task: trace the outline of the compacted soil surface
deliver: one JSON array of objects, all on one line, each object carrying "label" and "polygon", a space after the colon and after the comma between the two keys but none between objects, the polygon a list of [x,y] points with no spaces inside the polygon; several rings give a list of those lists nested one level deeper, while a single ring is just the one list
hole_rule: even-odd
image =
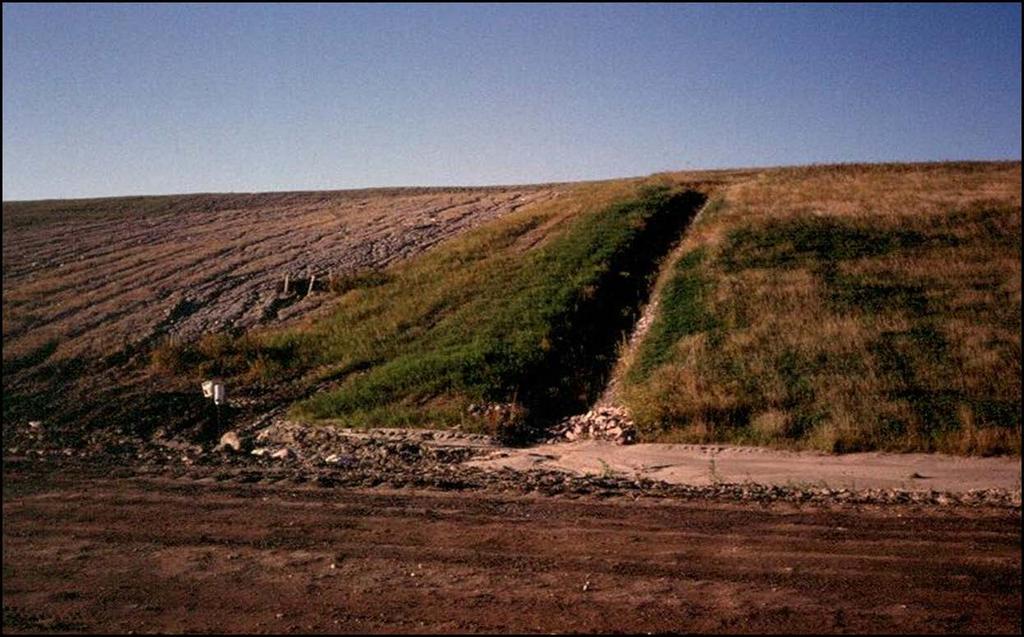
[{"label": "compacted soil surface", "polygon": [[956,492],[995,489],[1020,492],[1021,484],[1021,459],[1016,457],[960,457],[941,454],[864,452],[839,455],[810,451],[789,451],[765,448],[729,445],[642,444],[620,445],[605,441],[586,440],[572,443],[559,442],[548,445],[517,449],[500,449],[471,461],[469,465],[489,469],[553,469],[582,474],[608,474],[641,477],[673,484],[708,485],[717,482],[788,486],[822,486],[852,490],[875,489]]},{"label": "compacted soil surface", "polygon": [[1021,520],[1019,506],[878,504],[647,497],[642,490],[544,493],[484,488],[326,486],[280,477],[245,483],[215,472],[115,471],[109,465],[9,459],[5,464],[3,499],[3,632],[73,631],[376,632],[545,632],[608,631],[651,632],[1021,632]]}]

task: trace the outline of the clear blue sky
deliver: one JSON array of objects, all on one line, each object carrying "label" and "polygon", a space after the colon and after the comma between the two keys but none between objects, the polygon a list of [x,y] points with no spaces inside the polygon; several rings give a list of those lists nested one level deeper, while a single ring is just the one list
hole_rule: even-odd
[{"label": "clear blue sky", "polygon": [[3,196],[4,200],[155,193],[326,189],[391,185],[471,185],[589,179],[646,174],[660,170],[835,162],[1021,158],[1021,10],[1019,5],[869,6],[532,5],[270,6],[33,6],[4,4],[3,9]]}]

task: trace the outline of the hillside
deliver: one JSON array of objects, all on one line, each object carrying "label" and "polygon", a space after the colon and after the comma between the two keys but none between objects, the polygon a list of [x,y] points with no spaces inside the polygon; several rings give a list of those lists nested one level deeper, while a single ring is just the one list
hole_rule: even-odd
[{"label": "hillside", "polygon": [[59,358],[104,355],[125,345],[150,344],[163,335],[192,339],[220,330],[240,330],[304,313],[319,305],[325,296],[304,294],[285,304],[278,298],[285,273],[291,276],[293,289],[307,292],[309,275],[343,275],[368,268],[378,268],[418,253],[469,228],[491,221],[532,202],[555,198],[558,187],[527,187],[511,188],[443,189],[401,189],[220,195],[195,195],[3,203],[3,301],[5,365],[51,341]]},{"label": "hillside", "polygon": [[631,323],[648,290],[659,260],[704,200],[702,194],[657,179],[581,185],[566,191],[563,200],[527,207],[453,241],[422,257],[372,276],[365,275],[346,282],[331,313],[300,327],[249,334],[239,339],[172,345],[157,351],[157,361],[171,371],[266,381],[289,379],[301,386],[315,385],[325,388],[294,406],[294,416],[358,426],[450,427],[501,434],[510,440],[525,440],[559,417],[584,409],[596,396],[615,360],[615,344]]},{"label": "hillside", "polygon": [[[192,343],[212,336],[242,333],[259,326],[288,324],[329,307],[335,297],[327,283],[406,259],[463,232],[529,204],[559,198],[560,186],[530,186],[507,188],[421,188],[312,192],[192,195],[52,201],[3,202],[3,362],[4,440],[28,421],[43,421],[68,444],[82,444],[81,435],[97,427],[147,432],[156,421],[190,420],[202,406],[190,382],[153,375],[149,369],[150,352],[166,341]],[[310,295],[310,275],[317,277]],[[288,294],[282,287],[289,276]]]},{"label": "hillside", "polygon": [[[616,380],[615,400],[628,409],[643,441],[729,442],[844,452],[869,449],[943,451],[966,454],[1020,453],[1020,163],[860,165],[658,174],[652,177],[570,185],[492,189],[362,191],[4,204],[4,421],[26,422],[43,412],[67,430],[114,426],[141,435],[203,417],[195,382],[216,374],[227,378],[235,401],[229,425],[289,405],[291,416],[311,424],[451,428],[498,434],[510,441],[532,440],[560,418],[585,410]],[[653,289],[652,323],[633,348],[623,347]]]}]

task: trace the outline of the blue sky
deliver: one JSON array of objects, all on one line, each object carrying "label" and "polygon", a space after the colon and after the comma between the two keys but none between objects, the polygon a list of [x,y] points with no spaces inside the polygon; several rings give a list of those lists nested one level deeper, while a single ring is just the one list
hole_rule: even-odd
[{"label": "blue sky", "polygon": [[1021,159],[1021,5],[862,6],[542,5],[260,5],[136,5],[84,6],[4,4],[3,9],[3,199],[15,199],[193,192],[255,191],[417,185],[474,185],[591,179],[646,174],[660,170],[862,161],[909,161],[955,159]]}]

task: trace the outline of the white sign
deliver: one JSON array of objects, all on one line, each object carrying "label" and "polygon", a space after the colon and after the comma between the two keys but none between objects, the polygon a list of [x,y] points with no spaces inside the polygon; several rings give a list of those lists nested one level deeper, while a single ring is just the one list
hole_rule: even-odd
[{"label": "white sign", "polygon": [[222,382],[215,382],[213,385],[213,400],[216,405],[222,405],[225,401],[225,388]]}]

